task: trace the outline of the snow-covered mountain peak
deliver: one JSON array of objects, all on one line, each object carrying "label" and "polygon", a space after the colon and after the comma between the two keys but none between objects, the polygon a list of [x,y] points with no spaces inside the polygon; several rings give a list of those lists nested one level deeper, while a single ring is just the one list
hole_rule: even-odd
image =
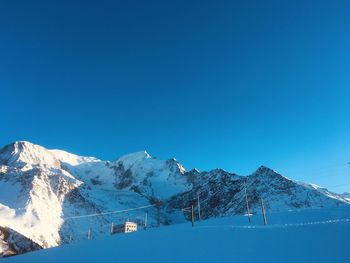
[{"label": "snow-covered mountain peak", "polygon": [[63,163],[68,164],[74,166],[80,165],[85,163],[98,162],[102,161],[94,157],[88,157],[76,155],[62,150],[58,150],[54,149],[55,150],[49,150],[57,159]]},{"label": "snow-covered mountain peak", "polygon": [[271,178],[277,178],[282,177],[288,179],[276,171],[268,167],[262,165],[250,176],[262,178],[264,177]]},{"label": "snow-covered mountain peak", "polygon": [[215,178],[223,180],[221,179],[226,178],[227,178],[231,176],[238,176],[234,173],[232,173],[225,171],[226,170],[219,168],[215,168],[217,169],[214,169],[208,172],[209,176],[214,179]]},{"label": "snow-covered mountain peak", "polygon": [[263,165],[261,165],[256,171],[255,173],[276,173],[275,171],[268,167]]},{"label": "snow-covered mountain peak", "polygon": [[60,163],[54,155],[50,151],[43,147],[26,141],[17,141],[6,146],[0,150],[0,164],[4,165],[8,165],[18,167],[23,167],[26,165],[34,165],[47,166],[55,168],[60,168]]},{"label": "snow-covered mountain peak", "polygon": [[116,176],[116,180],[115,184],[118,189],[136,189],[136,192],[141,193],[146,196],[154,196],[165,199],[171,196],[187,190],[189,186],[187,181],[187,177],[184,175],[186,171],[184,167],[174,158],[166,160],[164,160],[152,157],[145,151],[141,151],[123,156],[108,165],[115,171]]},{"label": "snow-covered mountain peak", "polygon": [[190,174],[191,173],[199,174],[200,173],[199,169],[195,168],[194,168],[190,170]]},{"label": "snow-covered mountain peak", "polygon": [[170,169],[177,170],[182,174],[186,173],[186,170],[181,163],[176,160],[175,158],[170,158],[172,159],[168,159],[166,162],[167,165]]},{"label": "snow-covered mountain peak", "polygon": [[151,155],[149,155],[147,151],[143,150],[145,151],[141,151],[133,153],[128,154],[120,157],[115,161],[116,163],[120,162],[124,164],[124,166],[130,167],[132,165],[138,162],[144,161],[144,160],[152,158]]}]

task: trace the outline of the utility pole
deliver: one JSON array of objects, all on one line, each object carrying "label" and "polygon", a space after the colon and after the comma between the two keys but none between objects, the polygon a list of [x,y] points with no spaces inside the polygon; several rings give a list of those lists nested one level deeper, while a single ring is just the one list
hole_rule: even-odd
[{"label": "utility pole", "polygon": [[251,222],[250,213],[249,205],[248,201],[247,192],[247,185],[245,181],[244,191],[245,189],[245,194],[246,206],[248,215],[248,219],[249,223]]},{"label": "utility pole", "polygon": [[147,211],[145,211],[144,218],[144,230],[148,229],[147,228]]},{"label": "utility pole", "polygon": [[157,210],[158,208],[157,217],[157,226],[160,227],[160,215],[161,217],[160,213],[161,201],[159,200],[157,200]]},{"label": "utility pole", "polygon": [[192,204],[191,209],[191,215],[192,227],[194,227],[194,207]]},{"label": "utility pole", "polygon": [[192,204],[191,207],[189,207],[181,209],[183,212],[190,212],[191,214],[191,223],[193,228],[194,226],[194,207]]},{"label": "utility pole", "polygon": [[111,226],[111,231],[110,229],[112,235],[114,231],[114,223],[112,221]]},{"label": "utility pole", "polygon": [[264,205],[262,197],[260,200],[261,202],[262,213],[264,225],[267,225],[266,217]]},{"label": "utility pole", "polygon": [[201,221],[201,217],[200,202],[200,195],[199,197],[200,193],[198,190],[197,195],[197,203],[198,213],[198,217],[199,223]]}]

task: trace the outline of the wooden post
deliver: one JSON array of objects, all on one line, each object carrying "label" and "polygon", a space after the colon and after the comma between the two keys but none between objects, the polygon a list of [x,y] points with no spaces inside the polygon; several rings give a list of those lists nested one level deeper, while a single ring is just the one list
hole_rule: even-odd
[{"label": "wooden post", "polygon": [[192,227],[194,227],[194,207],[192,204],[191,209],[191,215]]},{"label": "wooden post", "polygon": [[267,225],[267,223],[265,211],[263,200],[262,198],[260,199],[261,203],[262,213],[264,225]]},{"label": "wooden post", "polygon": [[144,230],[148,229],[147,228],[147,211],[145,211],[144,218]]},{"label": "wooden post", "polygon": [[111,231],[110,229],[112,235],[114,231],[114,222],[112,222],[111,225]]},{"label": "wooden post", "polygon": [[250,216],[250,212],[248,200],[247,195],[247,187],[245,182],[245,188],[244,186],[245,194],[246,205],[248,216],[248,220],[250,224],[251,221]]},{"label": "wooden post", "polygon": [[161,202],[159,199],[157,202],[157,210],[158,208],[157,217],[157,226],[160,227],[160,214]]},{"label": "wooden post", "polygon": [[91,238],[91,228],[89,228],[87,235],[88,240],[92,239]]},{"label": "wooden post", "polygon": [[199,190],[197,193],[197,201],[198,215],[198,219],[200,223],[201,220],[201,214],[200,207]]}]

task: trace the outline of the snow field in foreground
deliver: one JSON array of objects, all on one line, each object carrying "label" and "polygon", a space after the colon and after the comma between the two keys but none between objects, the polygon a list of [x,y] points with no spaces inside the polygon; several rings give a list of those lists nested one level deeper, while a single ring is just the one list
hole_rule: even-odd
[{"label": "snow field in foreground", "polygon": [[227,217],[198,222],[193,229],[189,223],[158,228],[130,234],[113,235],[90,241],[86,241],[26,254],[6,259],[9,262],[105,262],[229,262],[345,262],[349,261],[348,243],[350,231],[350,209],[340,208],[332,211],[319,209],[296,212],[271,214],[269,218],[272,223],[264,227],[258,215],[252,218],[253,223],[248,225],[246,217]]}]

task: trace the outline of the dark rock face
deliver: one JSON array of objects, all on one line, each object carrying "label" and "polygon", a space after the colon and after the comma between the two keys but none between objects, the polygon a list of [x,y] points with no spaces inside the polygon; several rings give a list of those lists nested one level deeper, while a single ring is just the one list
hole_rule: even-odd
[{"label": "dark rock face", "polygon": [[24,253],[42,249],[42,247],[34,242],[30,239],[15,231],[9,228],[5,227],[0,227],[0,248],[2,248],[2,250],[0,254],[0,257],[6,257]]},{"label": "dark rock face", "polygon": [[129,169],[125,169],[124,165],[120,162],[113,166],[109,166],[114,170],[115,178],[115,180],[114,185],[116,189],[122,189],[126,188],[131,187],[134,181],[134,176],[131,170]]},{"label": "dark rock face", "polygon": [[[186,174],[193,185],[192,190],[172,197],[167,203],[167,209],[169,212],[186,207],[188,207],[192,205],[197,206],[197,198],[199,193],[200,204],[201,202],[201,215],[203,219],[214,217],[222,216],[231,211],[234,204],[242,202],[242,197],[241,189],[244,178],[221,170],[212,170],[214,171],[200,173],[196,171],[192,171]],[[235,213],[239,213],[241,211],[235,211]],[[189,218],[189,215],[185,215]]]}]

